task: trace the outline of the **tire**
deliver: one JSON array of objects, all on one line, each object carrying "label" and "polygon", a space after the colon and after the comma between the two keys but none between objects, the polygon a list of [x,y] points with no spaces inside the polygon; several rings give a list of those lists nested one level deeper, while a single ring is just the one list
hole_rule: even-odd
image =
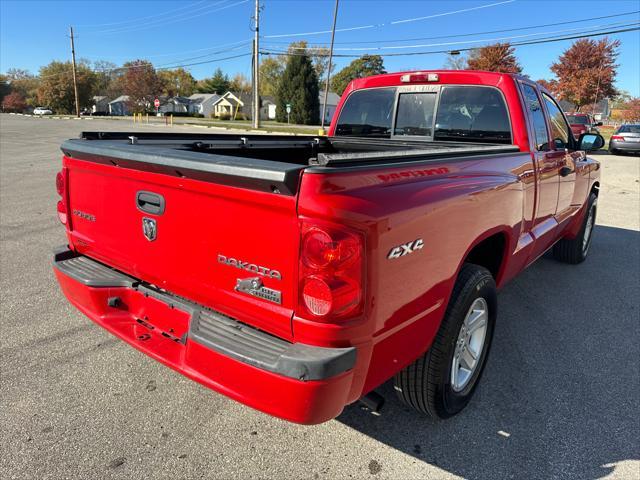
[{"label": "tire", "polygon": [[553,255],[556,260],[570,264],[578,264],[583,262],[587,257],[592,238],[595,222],[597,210],[597,196],[593,193],[591,193],[588,200],[588,204],[586,213],[584,217],[582,226],[577,236],[573,239],[562,239],[553,246]]},{"label": "tire", "polygon": [[610,147],[609,152],[610,154],[615,155],[619,155],[619,154],[618,150],[614,149],[611,149]]},{"label": "tire", "polygon": [[[394,387],[401,401],[416,410],[433,418],[445,419],[459,413],[470,401],[483,371],[490,348],[497,312],[497,296],[495,282],[490,272],[481,266],[470,264],[464,264],[457,278],[445,315],[431,347],[424,355],[398,373],[394,380]],[[471,307],[483,303],[487,308],[485,321],[486,325],[482,344],[476,353],[477,362],[463,385],[459,382],[456,389],[452,378],[454,363],[459,357],[459,343],[463,325],[472,311]],[[477,328],[470,338],[474,338],[479,332]],[[456,376],[458,381],[462,378],[459,372]]]}]

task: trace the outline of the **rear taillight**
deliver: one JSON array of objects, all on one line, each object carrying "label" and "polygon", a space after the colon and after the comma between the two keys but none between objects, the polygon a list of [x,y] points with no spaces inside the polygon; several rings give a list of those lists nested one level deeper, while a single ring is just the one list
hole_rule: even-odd
[{"label": "rear taillight", "polygon": [[67,224],[66,188],[67,179],[66,178],[66,169],[64,169],[56,174],[56,189],[58,194],[61,198],[57,203],[57,211],[58,217],[62,224]]},{"label": "rear taillight", "polygon": [[299,294],[300,314],[311,319],[328,322],[359,314],[362,308],[363,296],[363,273],[364,239],[361,234],[344,227],[323,224],[317,224],[303,221],[301,232],[301,248],[299,274]]},{"label": "rear taillight", "polygon": [[610,139],[611,140],[620,141],[624,141],[624,137],[622,136],[617,135],[613,135]]}]

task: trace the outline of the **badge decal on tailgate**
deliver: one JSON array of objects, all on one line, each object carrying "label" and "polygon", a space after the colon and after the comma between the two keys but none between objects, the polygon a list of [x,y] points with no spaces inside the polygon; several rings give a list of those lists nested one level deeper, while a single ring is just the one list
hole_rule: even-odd
[{"label": "badge decal on tailgate", "polygon": [[143,217],[142,220],[143,233],[147,240],[152,241],[156,240],[157,234],[157,225],[156,220],[148,217]]},{"label": "badge decal on tailgate", "polygon": [[235,290],[255,297],[270,301],[277,304],[281,304],[281,292],[263,286],[261,278],[257,277],[252,278],[242,279],[237,279],[236,283]]}]

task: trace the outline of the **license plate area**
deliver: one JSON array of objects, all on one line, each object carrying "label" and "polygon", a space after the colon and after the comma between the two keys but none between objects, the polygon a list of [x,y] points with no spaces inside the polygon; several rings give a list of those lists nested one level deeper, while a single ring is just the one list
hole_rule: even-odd
[{"label": "license plate area", "polygon": [[184,344],[186,341],[191,313],[186,311],[182,310],[172,303],[168,303],[143,293],[142,295],[136,295],[137,299],[134,304],[130,306],[130,312],[140,327],[136,330],[140,331],[144,329],[162,336],[172,341]]}]

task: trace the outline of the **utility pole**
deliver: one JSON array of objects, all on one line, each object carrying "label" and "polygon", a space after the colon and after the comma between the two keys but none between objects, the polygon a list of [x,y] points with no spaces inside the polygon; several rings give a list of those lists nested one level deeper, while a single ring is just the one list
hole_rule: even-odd
[{"label": "utility pole", "polygon": [[335,3],[333,23],[329,57],[327,75],[324,94],[324,98],[322,111],[321,124],[321,128],[323,131],[325,124],[326,109],[327,103],[331,72],[332,64],[332,57],[333,53],[335,32],[336,26],[337,16],[338,12],[339,0],[336,0]]},{"label": "utility pole", "polygon": [[77,117],[80,117],[80,113],[78,95],[78,91],[76,75],[76,64],[74,42],[74,38],[73,27],[70,26],[70,36],[72,59],[72,64],[73,78],[75,101],[76,113]]},{"label": "utility pole", "polygon": [[255,0],[254,27],[253,63],[253,99],[252,112],[253,128],[259,128],[260,124],[259,113],[260,113],[259,90],[259,15],[260,9],[259,0]]}]

